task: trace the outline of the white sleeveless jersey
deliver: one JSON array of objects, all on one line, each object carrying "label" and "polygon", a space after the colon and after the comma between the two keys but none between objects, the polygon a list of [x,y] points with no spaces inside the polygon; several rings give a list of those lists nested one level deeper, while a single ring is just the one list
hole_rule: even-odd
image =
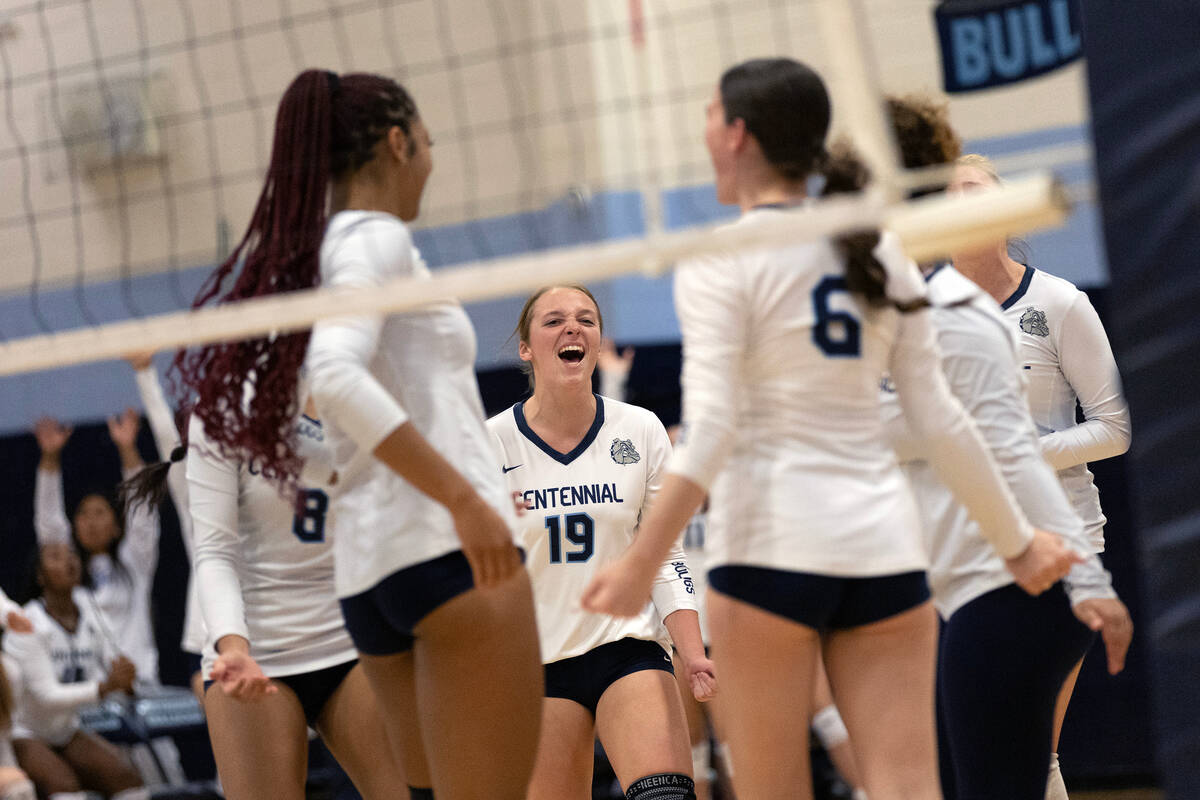
[{"label": "white sleeveless jersey", "polygon": [[680,608],[695,609],[694,590],[682,548],[676,545],[656,580],[652,599],[638,616],[626,619],[582,611],[579,603],[584,588],[598,569],[619,557],[632,544],[640,519],[660,487],[671,446],[665,430],[653,412],[597,395],[595,421],[578,446],[566,454],[553,450],[527,425],[521,402],[489,420],[488,427],[498,445],[509,490],[520,495],[526,511],[517,521],[519,539],[534,588],[543,663],[579,656],[600,645],[628,637],[669,643],[662,619]]},{"label": "white sleeveless jersey", "polygon": [[[1028,266],[1017,290],[1001,304],[1004,316],[1015,329],[1020,347],[1019,357],[1027,377],[1030,409],[1039,434],[1044,457],[1055,468],[1072,504],[1084,522],[1094,552],[1104,550],[1103,527],[1106,522],[1087,462],[1116,456],[1127,450],[1130,439],[1130,419],[1113,353],[1102,325],[1087,296],[1067,281]],[[1086,422],[1076,424],[1076,401],[1083,411]]]},{"label": "white sleeveless jersey", "polygon": [[[704,488],[712,487],[706,546],[709,567],[736,564],[848,577],[880,576],[924,569],[927,565],[915,504],[883,429],[878,385],[889,369],[912,425],[935,443],[941,463],[959,475],[961,489],[1008,553],[1021,552],[1032,533],[960,405],[951,397],[938,368],[938,355],[927,310],[903,314],[891,305],[872,307],[847,289],[843,260],[826,240],[759,252],[723,254],[681,266],[676,272],[675,299],[683,336],[684,432],[670,469]],[[875,252],[888,271],[887,295],[900,303],[924,297],[924,281],[895,238],[886,234]],[[739,224],[779,211],[758,210],[745,214]]]},{"label": "white sleeveless jersey", "polygon": [[[476,338],[468,316],[458,303],[446,302],[399,314],[329,318],[314,325],[307,361],[310,390],[324,424],[339,476],[338,512],[334,519],[338,596],[347,597],[364,592],[395,571],[461,549],[449,512],[373,456],[374,449],[399,426],[409,421],[433,448],[449,460],[481,497],[511,523],[514,514],[487,434],[475,371]],[[427,279],[431,274],[413,245],[407,227],[396,217],[381,212],[343,211],[331,218],[321,248],[321,286],[326,287],[376,287],[399,277]]]},{"label": "white sleeveless jersey", "polygon": [[[206,678],[216,657],[214,646],[221,637],[235,633],[249,640],[253,657],[268,676],[286,676],[317,670],[355,659],[356,652],[344,625],[334,586],[334,558],[329,533],[330,498],[324,488],[303,488],[303,511],[283,498],[274,484],[260,476],[255,468],[223,457],[205,434],[203,425],[195,415],[190,422],[187,466],[189,505],[195,536],[195,581],[208,639],[203,650],[203,672]],[[305,475],[314,474],[313,462],[329,463],[321,423],[301,416],[296,425],[298,452],[307,461]]]},{"label": "white sleeveless jersey", "polygon": [[78,707],[99,701],[99,682],[105,678],[117,653],[110,626],[87,590],[77,589],[73,596],[80,615],[74,631],[68,631],[46,611],[41,599],[36,599],[24,605],[24,612],[34,626],[33,634],[5,633],[4,650],[15,662],[21,677],[20,695],[16,697],[12,738],[40,738],[58,747],[64,745],[79,727]]}]

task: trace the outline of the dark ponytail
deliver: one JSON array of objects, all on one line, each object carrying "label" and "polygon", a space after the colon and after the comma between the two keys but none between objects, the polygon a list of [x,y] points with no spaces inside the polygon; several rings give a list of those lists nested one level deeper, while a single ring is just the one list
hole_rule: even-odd
[{"label": "dark ponytail", "polygon": [[[318,284],[320,247],[328,217],[328,191],[332,180],[351,174],[374,157],[375,147],[392,126],[399,126],[409,138],[417,111],[408,93],[394,81],[381,76],[308,70],[296,77],[281,98],[276,118],[274,141],[265,183],[243,239],[203,286],[192,307],[199,307],[215,299],[220,303],[311,288]],[[211,345],[177,353],[173,366],[178,391],[195,404],[195,412],[222,454],[258,464],[264,476],[284,485],[294,483],[302,466],[292,440],[292,424],[298,413],[297,378],[308,348],[309,331]],[[236,280],[226,291],[222,284],[237,270]]]},{"label": "dark ponytail", "polygon": [[[753,59],[732,67],[723,74],[719,88],[727,122],[742,118],[747,131],[753,135],[768,162],[785,179],[799,181],[818,173],[825,178],[825,195],[862,191],[870,176],[867,169],[848,146],[836,146],[832,154],[826,151],[824,143],[832,116],[828,93],[820,76],[809,67],[791,58]],[[878,230],[865,230],[836,237],[834,242],[845,262],[847,288],[874,306],[886,305],[886,270],[872,254],[880,239]]]},{"label": "dark ponytail", "polygon": [[[879,230],[869,229],[846,233],[834,238],[834,243],[845,263],[845,276],[848,290],[861,296],[872,306],[888,305],[891,301],[886,295],[886,269],[875,257],[873,252],[880,242]],[[825,197],[862,191],[871,179],[870,171],[848,142],[840,140],[834,144],[819,165],[819,170],[825,181],[823,193]]]},{"label": "dark ponytail", "polygon": [[[167,460],[148,465],[117,485],[117,492],[123,506],[129,510],[143,504],[150,508],[156,508],[161,505],[166,496],[168,488],[167,478],[171,465],[185,459],[188,447],[186,440],[173,449]],[[181,513],[186,513],[186,509],[177,509]]]}]

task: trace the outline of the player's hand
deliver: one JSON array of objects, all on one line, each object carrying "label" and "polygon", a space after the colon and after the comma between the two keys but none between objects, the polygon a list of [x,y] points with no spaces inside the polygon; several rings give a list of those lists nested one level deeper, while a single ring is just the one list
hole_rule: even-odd
[{"label": "player's hand", "polygon": [[234,649],[221,653],[217,658],[210,672],[210,679],[219,684],[226,695],[234,699],[250,702],[278,692],[277,686],[262,672],[261,668],[248,652],[238,649]]},{"label": "player's hand", "polygon": [[146,351],[138,351],[127,353],[124,358],[131,366],[134,370],[139,372],[151,366],[153,362],[154,351],[150,350]]},{"label": "player's hand", "polygon": [[508,579],[522,568],[519,552],[514,542],[512,531],[501,515],[477,495],[450,510],[463,551],[471,567],[475,585],[481,588],[496,586]]},{"label": "player's hand", "polygon": [[38,445],[43,455],[58,456],[64,447],[72,433],[73,429],[62,424],[57,420],[44,416],[36,421],[33,428],[33,432]]},{"label": "player's hand", "polygon": [[17,633],[33,633],[33,626],[29,618],[19,611],[14,610],[7,613],[5,623],[5,627],[10,631]]},{"label": "player's hand", "polygon": [[108,418],[108,434],[118,449],[134,447],[137,441],[138,428],[142,424],[138,416],[138,412],[131,408],[127,408],[117,416]]},{"label": "player's hand", "polygon": [[621,617],[632,617],[641,612],[649,600],[655,572],[653,564],[649,568],[627,550],[618,560],[600,569],[586,587],[581,598],[581,605],[586,611]]},{"label": "player's hand", "polygon": [[699,702],[707,702],[717,695],[717,683],[713,661],[705,656],[683,663],[683,668],[694,697]]},{"label": "player's hand", "polygon": [[112,663],[109,673],[100,685],[100,694],[104,695],[114,691],[121,691],[129,694],[133,694],[133,684],[136,677],[136,669],[132,661],[124,656],[118,656]]},{"label": "player's hand", "polygon": [[1050,588],[1068,573],[1073,565],[1085,561],[1084,557],[1072,549],[1067,547],[1058,536],[1035,528],[1033,539],[1025,550],[1020,555],[1006,560],[1006,565],[1018,585],[1030,595],[1036,596]]},{"label": "player's hand", "polygon": [[1123,670],[1126,656],[1133,636],[1133,624],[1127,608],[1118,598],[1094,598],[1085,600],[1077,604],[1072,609],[1078,619],[1094,631],[1099,631],[1105,644],[1109,673],[1115,675]]},{"label": "player's hand", "polygon": [[636,352],[632,346],[627,347],[619,353],[611,339],[603,338],[601,343],[597,359],[597,367],[603,372],[614,373],[620,375],[628,375],[631,369]]},{"label": "player's hand", "polygon": [[527,510],[527,505],[523,497],[523,493],[519,491],[515,491],[511,492],[513,501],[515,514],[518,518],[524,516]]}]

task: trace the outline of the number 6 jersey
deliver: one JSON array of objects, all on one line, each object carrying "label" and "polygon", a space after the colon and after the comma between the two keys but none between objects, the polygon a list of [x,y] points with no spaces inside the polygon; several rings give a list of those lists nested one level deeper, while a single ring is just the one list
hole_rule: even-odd
[{"label": "number 6 jersey", "polygon": [[579,656],[600,645],[629,637],[668,643],[662,620],[678,609],[696,609],[694,588],[682,548],[678,542],[654,581],[653,600],[638,616],[626,619],[585,612],[579,607],[582,591],[598,568],[618,558],[634,540],[638,523],[660,486],[671,447],[665,429],[655,415],[644,409],[596,395],[596,418],[581,442],[569,454],[556,451],[529,428],[521,402],[489,420],[487,426],[498,444],[508,488],[523,500],[525,512],[517,521],[518,538],[534,588],[543,663]]}]

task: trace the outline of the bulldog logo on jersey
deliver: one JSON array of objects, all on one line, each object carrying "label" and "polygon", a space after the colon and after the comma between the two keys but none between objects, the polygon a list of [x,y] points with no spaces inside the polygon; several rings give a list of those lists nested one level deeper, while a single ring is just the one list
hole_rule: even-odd
[{"label": "bulldog logo on jersey", "polygon": [[636,450],[631,440],[624,440],[617,438],[613,440],[610,449],[610,454],[615,463],[625,465],[636,463],[640,460],[640,456]]},{"label": "bulldog logo on jersey", "polygon": [[1022,315],[1019,321],[1019,327],[1025,333],[1032,335],[1043,337],[1047,337],[1049,332],[1046,315],[1043,311],[1031,307]]}]

